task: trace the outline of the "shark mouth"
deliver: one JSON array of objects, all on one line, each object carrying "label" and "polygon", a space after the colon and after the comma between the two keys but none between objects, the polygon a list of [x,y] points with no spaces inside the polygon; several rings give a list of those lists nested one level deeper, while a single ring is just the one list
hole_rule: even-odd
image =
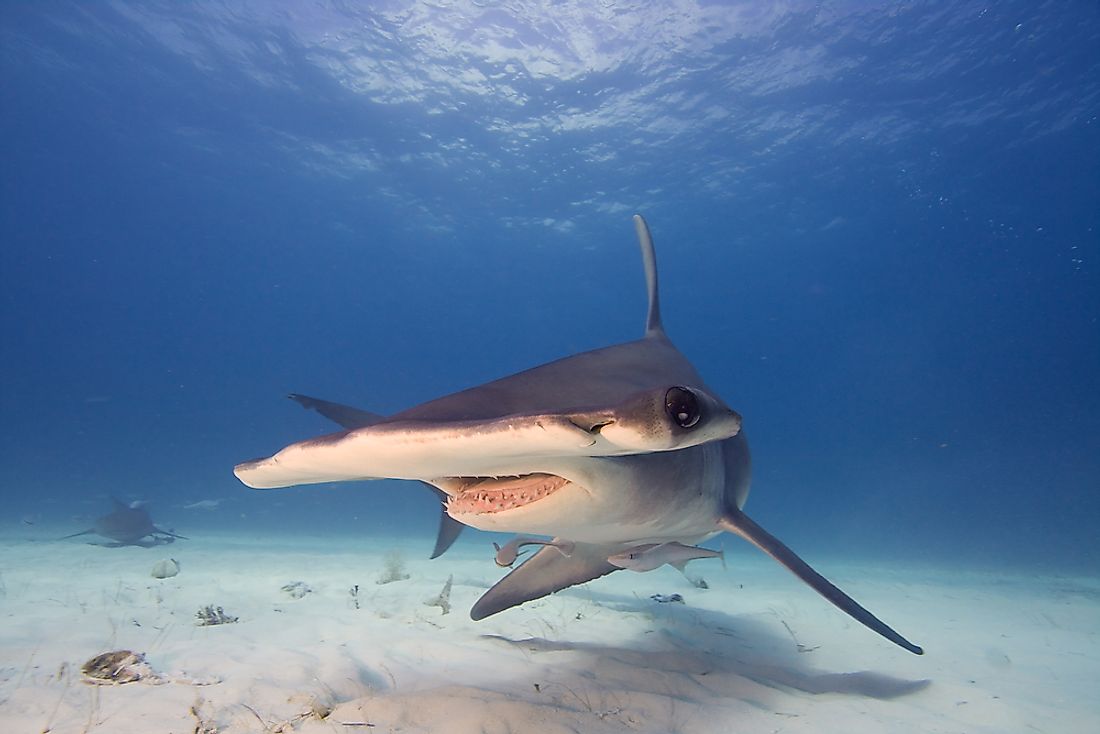
[{"label": "shark mouth", "polygon": [[458,477],[434,480],[433,482],[448,494],[447,507],[448,514],[489,514],[519,508],[545,498],[570,483],[566,478],[550,474],[535,473],[519,476],[491,477]]}]

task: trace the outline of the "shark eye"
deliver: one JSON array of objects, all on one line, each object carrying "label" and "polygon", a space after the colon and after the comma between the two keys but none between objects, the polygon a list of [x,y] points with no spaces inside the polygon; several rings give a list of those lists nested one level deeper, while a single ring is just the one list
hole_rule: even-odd
[{"label": "shark eye", "polygon": [[691,428],[699,422],[701,415],[698,401],[694,393],[684,387],[672,387],[667,392],[665,398],[666,410],[670,417],[682,428]]}]

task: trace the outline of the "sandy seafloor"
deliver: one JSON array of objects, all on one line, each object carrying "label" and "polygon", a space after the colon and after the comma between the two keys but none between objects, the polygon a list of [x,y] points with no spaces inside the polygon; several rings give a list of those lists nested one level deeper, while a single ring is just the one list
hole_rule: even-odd
[{"label": "sandy seafloor", "polygon": [[[160,548],[102,548],[74,540],[54,541],[39,528],[0,534],[0,732],[44,732],[539,732],[1048,732],[1100,731],[1100,579],[850,562],[835,558],[812,558],[819,570],[927,651],[923,658],[905,652],[849,620],[768,558],[727,538],[727,571],[716,560],[692,563],[711,589],[695,589],[670,567],[643,575],[624,571],[475,623],[468,618],[469,607],[502,574],[492,562],[489,536],[470,533],[442,558],[429,562],[430,537],[239,538],[201,534]],[[121,648],[142,652],[152,669],[172,682],[93,686],[81,681],[80,665],[97,654]],[[235,624],[197,626],[196,610],[211,603],[240,618]],[[379,585],[386,554],[400,552],[410,579]],[[179,576],[159,581],[149,575],[155,561],[170,557],[182,564]],[[425,605],[453,573],[452,612]],[[682,593],[686,604],[659,604],[648,598],[654,593]],[[299,580],[313,591],[293,600],[280,587]],[[348,592],[357,583],[359,609]]]}]

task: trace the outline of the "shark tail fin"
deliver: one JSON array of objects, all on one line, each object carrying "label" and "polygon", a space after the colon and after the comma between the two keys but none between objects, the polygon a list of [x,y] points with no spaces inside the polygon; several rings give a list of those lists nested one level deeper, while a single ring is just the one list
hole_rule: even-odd
[{"label": "shark tail fin", "polygon": [[867,610],[815,570],[788,547],[739,510],[731,510],[719,523],[720,527],[745,539],[774,558],[834,605],[865,626],[914,654],[923,655],[922,648],[910,642]]},{"label": "shark tail fin", "polygon": [[183,536],[169,530],[165,530],[157,526],[154,526],[154,531],[173,538],[186,540],[189,539],[187,536]]},{"label": "shark tail fin", "polygon": [[90,529],[64,536],[58,539],[62,540],[71,538],[95,533],[95,529]]},{"label": "shark tail fin", "polygon": [[664,337],[665,333],[661,318],[660,310],[657,268],[655,250],[650,232],[645,219],[639,214],[634,214],[633,219],[641,251],[645,274],[648,296],[648,306],[645,337]]}]

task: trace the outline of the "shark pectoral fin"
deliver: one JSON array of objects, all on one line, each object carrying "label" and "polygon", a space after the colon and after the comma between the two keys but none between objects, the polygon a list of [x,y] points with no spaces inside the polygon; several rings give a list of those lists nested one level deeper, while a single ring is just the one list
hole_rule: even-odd
[{"label": "shark pectoral fin", "polygon": [[465,526],[461,523],[451,517],[445,510],[441,510],[436,542],[433,550],[430,559],[434,559],[440,556],[448,550],[458,538]]},{"label": "shark pectoral fin", "polygon": [[[435,546],[429,559],[435,559],[447,551],[457,539],[465,526],[450,516],[444,506],[440,511],[440,519]],[[447,496],[445,492],[434,486],[421,481],[421,484],[436,494],[440,501],[445,503]]]},{"label": "shark pectoral fin", "polygon": [[718,522],[721,528],[744,538],[774,558],[837,607],[862,624],[894,643],[915,654],[923,655],[922,648],[908,641],[812,568],[788,547],[739,510],[733,510]]},{"label": "shark pectoral fin", "polygon": [[570,555],[566,556],[554,545],[545,545],[528,560],[512,571],[486,592],[474,605],[470,613],[471,618],[476,621],[531,600],[543,597],[567,587],[586,582],[620,569],[608,562],[607,557],[620,547],[574,543]]},{"label": "shark pectoral fin", "polygon": [[353,429],[372,425],[386,420],[385,416],[345,405],[319,399],[304,395],[291,393],[287,397],[296,402],[304,408],[313,410],[328,419],[347,429]]}]

